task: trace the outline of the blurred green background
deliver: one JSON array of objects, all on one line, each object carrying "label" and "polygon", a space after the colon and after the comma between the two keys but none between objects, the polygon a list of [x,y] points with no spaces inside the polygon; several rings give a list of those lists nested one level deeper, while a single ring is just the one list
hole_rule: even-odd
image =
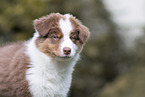
[{"label": "blurred green background", "polygon": [[[111,14],[105,6],[102,0],[1,0],[0,5],[0,43],[3,44],[10,42],[20,41],[27,40],[32,37],[33,33],[35,32],[32,24],[33,20],[52,12],[59,12],[63,14],[67,13],[71,13],[82,21],[91,31],[91,35],[89,40],[84,48],[82,54],[81,59],[78,63],[75,68],[75,72],[73,73],[73,77],[72,86],[68,97],[145,97],[145,58],[145,36],[143,35],[135,41],[136,45],[134,47],[128,48],[124,45],[122,36],[118,32],[119,26],[115,24],[112,20]],[[144,33],[144,28],[142,32]]]}]

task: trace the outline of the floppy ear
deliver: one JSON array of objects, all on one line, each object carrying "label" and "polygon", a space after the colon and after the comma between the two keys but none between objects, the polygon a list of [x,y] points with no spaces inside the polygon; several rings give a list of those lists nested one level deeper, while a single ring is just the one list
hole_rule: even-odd
[{"label": "floppy ear", "polygon": [[45,36],[49,33],[49,31],[52,27],[56,26],[60,18],[60,14],[58,13],[53,13],[51,14],[38,19],[35,19],[33,23],[35,29],[38,31],[40,35],[44,37]]},{"label": "floppy ear", "polygon": [[48,33],[50,29],[51,25],[51,23],[50,23],[48,19],[48,21],[44,20],[35,19],[33,23],[34,27],[39,33],[41,36],[46,36]]},{"label": "floppy ear", "polygon": [[89,29],[85,26],[83,24],[80,28],[80,31],[79,36],[80,40],[84,45],[88,39],[90,35]]}]

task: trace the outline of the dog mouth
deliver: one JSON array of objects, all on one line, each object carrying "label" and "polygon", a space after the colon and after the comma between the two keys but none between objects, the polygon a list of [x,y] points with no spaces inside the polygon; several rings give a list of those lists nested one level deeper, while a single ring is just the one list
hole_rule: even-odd
[{"label": "dog mouth", "polygon": [[53,52],[52,54],[51,52],[51,56],[54,58],[65,59],[70,59],[74,56],[68,55],[58,55]]},{"label": "dog mouth", "polygon": [[65,59],[69,59],[73,58],[73,55],[69,54],[58,54],[55,52],[50,52],[52,57],[54,58]]},{"label": "dog mouth", "polygon": [[74,57],[70,55],[60,55],[55,57],[58,57],[56,58],[67,60],[68,59],[72,59]]}]

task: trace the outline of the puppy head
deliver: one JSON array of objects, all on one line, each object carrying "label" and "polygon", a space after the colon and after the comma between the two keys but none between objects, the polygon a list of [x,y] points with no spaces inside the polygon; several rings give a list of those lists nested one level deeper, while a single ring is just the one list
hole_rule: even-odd
[{"label": "puppy head", "polygon": [[38,36],[35,42],[37,47],[40,51],[48,56],[50,56],[54,58],[58,57],[61,58],[71,58],[75,56],[76,54],[80,53],[83,48],[84,45],[89,37],[90,32],[89,32],[88,28],[81,24],[81,22],[71,15],[69,14],[62,15],[58,13],[54,13],[43,17],[39,19],[34,20],[34,26],[35,30],[39,33],[39,38]]}]

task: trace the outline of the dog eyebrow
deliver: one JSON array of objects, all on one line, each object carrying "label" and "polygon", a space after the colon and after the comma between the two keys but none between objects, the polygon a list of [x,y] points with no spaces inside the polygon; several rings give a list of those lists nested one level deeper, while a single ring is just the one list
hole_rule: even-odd
[{"label": "dog eyebrow", "polygon": [[61,37],[62,36],[62,32],[60,28],[58,27],[53,27],[49,30],[48,34],[55,33],[59,36],[57,37]]}]

